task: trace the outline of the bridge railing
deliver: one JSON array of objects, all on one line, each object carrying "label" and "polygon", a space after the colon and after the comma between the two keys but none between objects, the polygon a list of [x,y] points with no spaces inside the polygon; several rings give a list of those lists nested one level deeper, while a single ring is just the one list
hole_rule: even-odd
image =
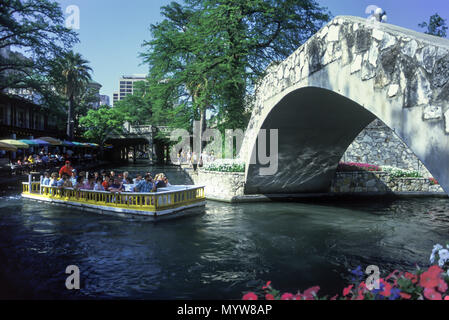
[{"label": "bridge railing", "polygon": [[172,190],[150,193],[116,192],[85,190],[81,189],[41,186],[39,182],[32,184],[32,192],[29,191],[29,183],[23,182],[23,193],[41,196],[47,198],[64,201],[101,206],[146,211],[159,211],[189,205],[201,201],[205,199],[204,187],[203,186]]}]

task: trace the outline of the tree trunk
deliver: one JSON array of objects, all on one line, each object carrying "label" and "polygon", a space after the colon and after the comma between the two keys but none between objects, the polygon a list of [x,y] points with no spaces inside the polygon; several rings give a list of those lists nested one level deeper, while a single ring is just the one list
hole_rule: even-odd
[{"label": "tree trunk", "polygon": [[198,155],[198,159],[202,153],[203,149],[206,145],[206,143],[207,142],[203,141],[203,136],[205,131],[207,127],[206,118],[206,108],[203,108],[205,109],[201,111],[200,118],[200,142],[201,140],[200,147],[200,154]]},{"label": "tree trunk", "polygon": [[68,112],[67,125],[67,135],[71,141],[72,138],[73,140],[73,103],[74,105],[73,97],[70,97],[69,100]]}]

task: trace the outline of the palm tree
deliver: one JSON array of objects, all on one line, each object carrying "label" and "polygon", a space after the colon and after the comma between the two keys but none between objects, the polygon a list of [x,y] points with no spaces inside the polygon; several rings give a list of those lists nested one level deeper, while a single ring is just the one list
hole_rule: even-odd
[{"label": "palm tree", "polygon": [[57,81],[56,86],[68,101],[67,136],[71,139],[73,138],[74,126],[73,128],[74,121],[73,117],[76,97],[80,96],[86,88],[86,86],[91,79],[90,72],[93,70],[88,65],[89,62],[82,57],[79,53],[74,53],[73,51],[69,51],[56,62],[54,72],[54,76]]}]

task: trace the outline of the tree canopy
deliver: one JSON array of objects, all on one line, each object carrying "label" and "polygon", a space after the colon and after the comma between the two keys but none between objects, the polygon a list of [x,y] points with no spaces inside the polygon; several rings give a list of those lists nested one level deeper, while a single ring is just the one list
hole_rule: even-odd
[{"label": "tree canopy", "polygon": [[195,119],[201,121],[204,129],[207,109],[212,114],[216,125],[220,128],[245,128],[251,111],[246,104],[247,96],[253,93],[257,80],[264,75],[264,71],[271,62],[284,60],[329,20],[329,13],[312,0],[187,0],[182,4],[175,2],[162,8],[163,21],[150,27],[152,39],[143,43],[145,51],[141,53],[144,63],[149,64],[149,90],[152,96],[152,108],[154,116],[158,115],[162,118],[180,120],[190,122]]},{"label": "tree canopy", "polygon": [[80,119],[80,124],[85,130],[83,136],[91,141],[102,145],[111,135],[121,133],[123,129],[123,125],[125,121],[125,117],[123,113],[119,110],[115,108],[111,108],[107,106],[103,106],[96,110],[89,110],[86,116],[85,116]]},{"label": "tree canopy", "polygon": [[[78,40],[76,33],[64,27],[64,15],[58,3],[50,0],[1,0],[0,5],[0,49],[3,53],[0,57],[0,90],[8,88],[20,88],[31,89],[40,93],[45,97],[51,94],[47,81],[53,60],[71,48]],[[12,47],[16,52],[8,51]]]},{"label": "tree canopy", "polygon": [[440,37],[446,37],[447,35],[447,31],[448,27],[446,24],[446,19],[444,19],[437,13],[436,13],[429,18],[429,22],[423,22],[417,26],[426,29],[425,33],[428,34]]}]

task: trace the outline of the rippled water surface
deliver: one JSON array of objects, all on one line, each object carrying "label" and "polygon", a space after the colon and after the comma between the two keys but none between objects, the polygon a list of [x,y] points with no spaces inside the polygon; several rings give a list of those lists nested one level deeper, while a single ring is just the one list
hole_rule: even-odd
[{"label": "rippled water surface", "polygon": [[[349,275],[348,269],[358,266],[377,265],[385,272],[398,268],[413,269],[415,264],[427,265],[432,244],[449,242],[449,199],[371,200],[295,203],[270,203],[230,204],[208,201],[204,215],[156,223],[129,220],[34,202],[20,198],[15,191],[0,197],[0,298],[115,298],[162,299],[239,299],[243,292],[260,286],[271,279],[275,287],[293,291],[320,284],[323,293],[333,294],[340,291]],[[65,289],[65,267],[76,264],[81,270],[81,290],[74,292]],[[186,178],[178,172],[165,170],[171,182],[186,183]],[[143,171],[140,167],[132,167],[129,171]]]}]

